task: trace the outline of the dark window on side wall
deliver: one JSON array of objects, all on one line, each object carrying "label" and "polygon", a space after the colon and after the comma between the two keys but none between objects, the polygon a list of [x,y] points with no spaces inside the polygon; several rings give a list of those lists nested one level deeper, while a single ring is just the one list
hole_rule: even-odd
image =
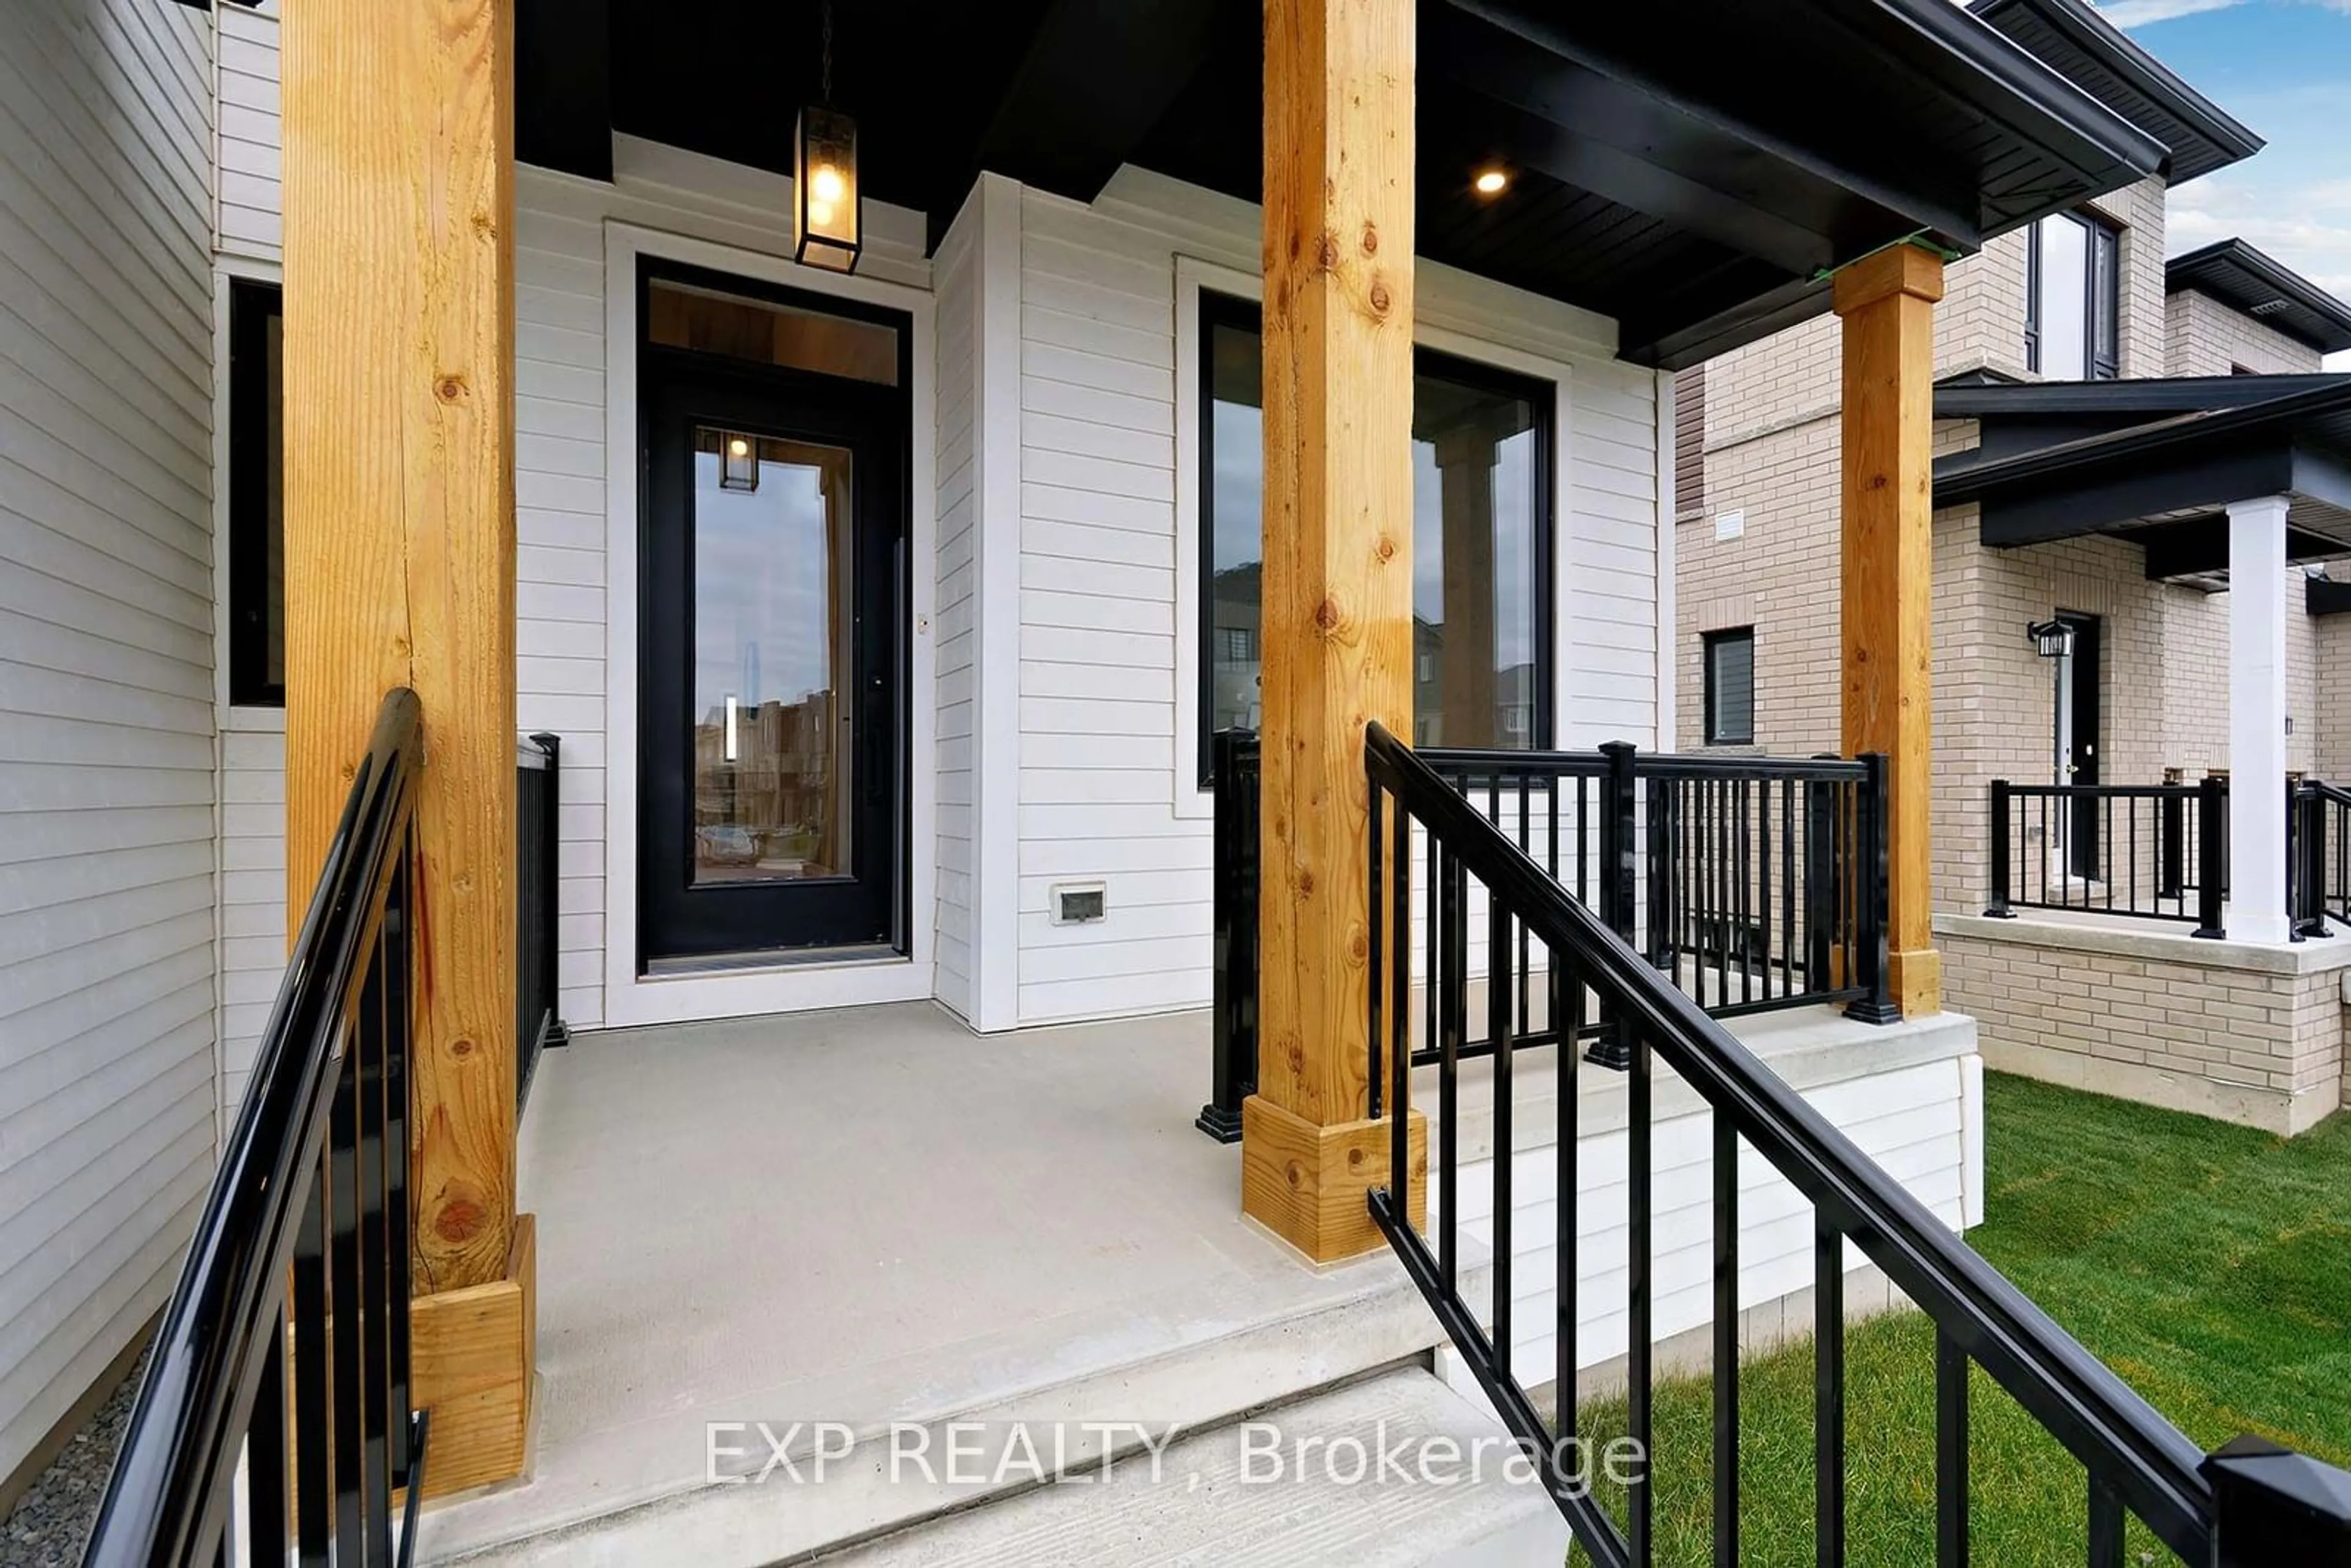
[{"label": "dark window on side wall", "polygon": [[[1414,745],[1528,749],[1549,746],[1552,711],[1552,387],[1423,349],[1416,356],[1412,441],[1414,571]],[[1204,292],[1200,298],[1201,663],[1199,697],[1201,783],[1208,784],[1209,736],[1221,727],[1258,727],[1261,722],[1262,449],[1259,313],[1251,303]]]},{"label": "dark window on side wall", "polygon": [[1705,740],[1709,745],[1751,745],[1754,736],[1753,629],[1742,628],[1704,633],[1705,685]]},{"label": "dark window on side wall", "polygon": [[239,280],[231,283],[228,428],[228,530],[229,700],[234,706],[282,706],[284,702],[284,576],[281,291],[275,286]]},{"label": "dark window on side wall", "polygon": [[2111,380],[2118,376],[2119,234],[2112,225],[2083,214],[2059,214],[2040,220],[2028,230],[2025,347],[2026,367],[2051,381]]}]

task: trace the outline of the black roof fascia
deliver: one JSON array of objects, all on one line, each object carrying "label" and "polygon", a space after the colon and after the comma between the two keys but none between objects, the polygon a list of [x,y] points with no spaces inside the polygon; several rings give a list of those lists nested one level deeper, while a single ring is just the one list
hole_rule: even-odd
[{"label": "black roof fascia", "polygon": [[2351,581],[2343,581],[2322,576],[2305,577],[2305,610],[2309,615],[2317,616],[2351,612]]},{"label": "black roof fascia", "polygon": [[2331,387],[2351,387],[2351,373],[2314,373],[2299,375],[2189,377],[2081,382],[1950,382],[1937,385],[1933,410],[1937,418],[2040,419],[2061,416],[2156,416],[2240,407]]},{"label": "black roof fascia", "polygon": [[[1960,461],[1977,455],[1962,454],[1938,465],[1933,503],[1938,507],[2001,495],[2069,489],[2077,482],[2091,484],[2109,466],[2170,468],[2198,460],[2206,454],[2242,448],[2248,443],[2284,455],[2292,451],[2295,427],[2304,422],[2351,420],[2351,378],[2335,377],[2325,385],[2243,406],[2179,415],[1991,461]],[[2163,511],[2199,504],[2204,497],[2189,495],[2173,502],[2155,501],[2146,511]],[[2267,490],[2249,489],[2208,498],[2221,501],[2286,490],[2291,484],[2283,482]]]},{"label": "black roof fascia", "polygon": [[2166,261],[2167,293],[2190,289],[2202,293],[2325,354],[2351,349],[2351,306],[2242,240],[2233,236]]},{"label": "black roof fascia", "polygon": [[[1979,538],[1986,547],[2003,548],[2105,533],[2124,524],[2168,513],[2224,507],[2248,497],[2285,493],[2294,488],[2295,465],[2291,442],[2281,432],[2271,438],[2196,454],[2168,453],[2164,460],[2107,465],[2096,472],[1967,497],[1980,501]],[[1937,506],[1950,505],[1938,486]]]},{"label": "black roof fascia", "polygon": [[[2027,16],[2079,53],[2084,62],[2105,73],[2122,90],[2093,95],[2166,145],[2168,154],[2164,172],[2169,183],[2179,184],[2248,158],[2266,145],[2264,140],[2205,97],[2082,0],[1972,0],[1968,9],[2004,33]],[[2047,62],[2070,78],[2077,76],[2064,60]]]}]

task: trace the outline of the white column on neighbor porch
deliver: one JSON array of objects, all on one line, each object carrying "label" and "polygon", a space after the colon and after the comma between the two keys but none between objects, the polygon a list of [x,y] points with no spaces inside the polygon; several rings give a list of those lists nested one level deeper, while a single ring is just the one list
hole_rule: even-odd
[{"label": "white column on neighbor porch", "polygon": [[2286,904],[2285,594],[2287,497],[2276,496],[2234,503],[2228,507],[2230,551],[2230,895],[2223,917],[2230,938],[2241,941],[2283,943],[2291,936]]}]

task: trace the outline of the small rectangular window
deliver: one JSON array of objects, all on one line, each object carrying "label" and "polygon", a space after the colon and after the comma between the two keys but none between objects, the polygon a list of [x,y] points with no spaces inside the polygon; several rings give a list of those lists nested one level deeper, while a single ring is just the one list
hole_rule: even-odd
[{"label": "small rectangular window", "polygon": [[285,665],[281,292],[273,285],[236,279],[231,283],[228,386],[228,687],[231,705],[283,707]]},{"label": "small rectangular window", "polygon": [[1705,677],[1705,740],[1708,745],[1742,745],[1753,743],[1753,632],[1751,627],[1709,632],[1704,635]]}]

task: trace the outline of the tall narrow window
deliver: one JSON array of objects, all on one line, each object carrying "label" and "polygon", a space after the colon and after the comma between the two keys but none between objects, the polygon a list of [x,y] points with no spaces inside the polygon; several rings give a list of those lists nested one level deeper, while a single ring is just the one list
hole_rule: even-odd
[{"label": "tall narrow window", "polygon": [[[1548,744],[1551,704],[1552,388],[1476,363],[1423,350],[1416,359],[1412,438],[1414,572],[1414,744],[1527,750]],[[1203,654],[1199,680],[1204,785],[1208,735],[1223,727],[1257,727],[1261,722],[1262,437],[1259,312],[1248,303],[1205,293],[1201,296],[1200,455]]]},{"label": "tall narrow window", "polygon": [[2052,382],[2116,378],[2118,373],[2119,235],[2112,226],[2080,214],[2060,214],[2040,220],[2027,232],[2026,366]]},{"label": "tall narrow window", "polygon": [[1705,695],[1705,739],[1708,745],[1747,745],[1754,741],[1754,679],[1752,627],[1711,632],[1704,634]]},{"label": "tall narrow window", "polygon": [[228,700],[237,706],[283,706],[285,666],[281,295],[276,286],[236,279],[231,284],[228,422]]}]

